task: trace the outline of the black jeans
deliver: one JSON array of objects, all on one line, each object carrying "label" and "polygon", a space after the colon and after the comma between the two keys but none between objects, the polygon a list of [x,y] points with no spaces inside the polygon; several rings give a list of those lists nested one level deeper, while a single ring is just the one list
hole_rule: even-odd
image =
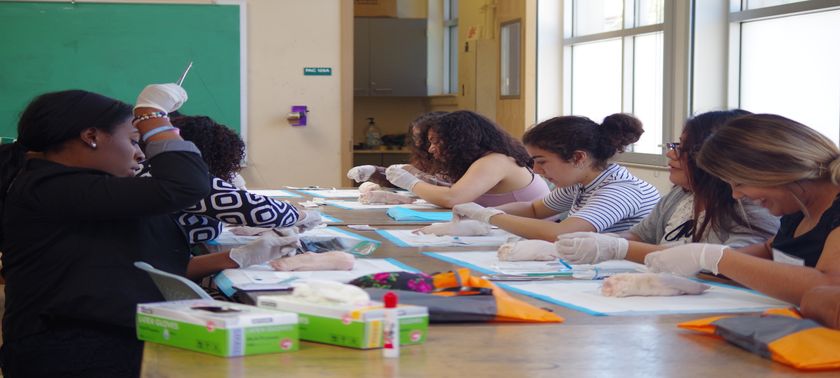
[{"label": "black jeans", "polygon": [[28,377],[139,377],[142,363],[143,342],[136,339],[129,329],[116,331],[105,327],[75,326],[63,325],[52,328],[46,332],[16,340],[5,342],[0,351],[0,365],[5,378]]}]

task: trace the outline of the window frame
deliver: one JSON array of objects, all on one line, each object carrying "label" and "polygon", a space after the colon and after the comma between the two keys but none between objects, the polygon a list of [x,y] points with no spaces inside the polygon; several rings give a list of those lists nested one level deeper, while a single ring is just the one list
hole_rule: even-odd
[{"label": "window frame", "polygon": [[[729,0],[729,11],[728,16],[729,30],[728,49],[727,88],[727,105],[731,108],[741,108],[741,74],[742,70],[741,63],[741,31],[744,23],[806,14],[840,10],[840,0],[811,0],[766,7],[747,9],[747,0]],[[838,128],[838,137],[840,137],[840,128]]]},{"label": "window frame", "polygon": [[[443,60],[444,64],[443,75],[443,87],[446,94],[455,94],[459,93],[458,75],[458,54],[459,50],[457,45],[459,28],[458,27],[458,17],[452,17],[453,13],[457,13],[459,4],[459,0],[443,0]],[[455,46],[452,45],[454,40]]]},{"label": "window frame", "polygon": [[[622,38],[622,112],[631,112],[633,108],[633,72],[634,57],[633,40],[635,36],[659,32],[663,33],[662,139],[661,146],[673,141],[678,136],[684,122],[690,113],[689,109],[691,102],[691,20],[692,2],[688,0],[664,0],[663,22],[658,24],[633,27],[636,21],[635,7],[639,4],[637,0],[624,0],[623,29],[579,36],[573,36],[574,0],[564,0],[562,6],[562,63],[561,114],[570,115],[573,101],[571,94],[573,86],[572,78],[573,68],[572,47],[577,44]],[[615,160],[619,162],[649,166],[667,166],[664,147],[659,154],[635,152],[629,151],[619,155]]]}]

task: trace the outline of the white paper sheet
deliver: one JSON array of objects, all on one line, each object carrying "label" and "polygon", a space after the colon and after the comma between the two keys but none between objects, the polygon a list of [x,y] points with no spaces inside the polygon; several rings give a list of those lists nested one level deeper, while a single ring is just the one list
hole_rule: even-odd
[{"label": "white paper sheet", "polygon": [[411,209],[440,209],[440,207],[422,200],[418,200],[411,204],[386,205],[384,204],[363,204],[358,201],[336,200],[328,200],[324,201],[329,205],[344,209],[355,210],[378,209],[386,209],[398,206],[400,206]]},{"label": "white paper sheet", "polygon": [[[471,251],[469,252],[428,252],[424,254],[487,274],[519,274],[557,272],[566,272],[571,276],[571,271],[558,260],[554,261],[499,261],[496,251]],[[600,272],[608,273],[633,272],[644,270],[644,266],[627,260],[611,260],[594,265],[572,265],[573,269],[583,271],[596,266]]]},{"label": "white paper sheet", "polygon": [[603,281],[575,280],[564,280],[562,281],[553,281],[501,284],[505,288],[563,306],[570,307],[590,313],[601,315],[632,315],[651,314],[757,312],[780,307],[788,307],[791,305],[745,289],[711,283],[711,289],[700,295],[689,295],[661,297],[608,297],[601,295],[600,290]]},{"label": "white paper sheet", "polygon": [[401,247],[410,247],[433,246],[437,247],[466,246],[488,246],[497,247],[504,243],[514,235],[500,229],[495,229],[491,230],[490,234],[483,236],[461,236],[457,237],[449,236],[439,236],[413,233],[414,230],[389,230],[381,229],[376,232]]},{"label": "white paper sheet", "polygon": [[312,196],[324,198],[358,198],[360,194],[359,189],[326,189],[324,190],[301,190],[301,192],[308,194]]},{"label": "white paper sheet", "polygon": [[269,197],[301,197],[300,195],[284,190],[257,189],[253,190],[249,189],[248,191],[252,193],[261,195]]},{"label": "white paper sheet", "polygon": [[406,267],[394,264],[392,259],[357,259],[351,271],[319,271],[297,272],[281,272],[272,270],[268,265],[253,266],[246,269],[230,269],[222,271],[215,280],[217,284],[226,294],[231,295],[234,287],[243,290],[260,290],[283,289],[295,281],[309,279],[330,280],[345,283],[361,276],[381,272],[412,271]]}]

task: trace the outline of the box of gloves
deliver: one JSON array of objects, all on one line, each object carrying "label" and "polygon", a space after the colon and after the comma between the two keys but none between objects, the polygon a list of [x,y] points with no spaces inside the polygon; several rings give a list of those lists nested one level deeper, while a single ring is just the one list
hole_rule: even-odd
[{"label": "box of gloves", "polygon": [[224,357],[240,356],[295,351],[299,345],[298,316],[293,313],[272,310],[234,303],[211,300],[184,300],[180,301],[138,304],[137,308],[136,329],[139,340],[163,344]]},{"label": "box of gloves", "polygon": [[[384,309],[382,302],[371,301],[367,293],[357,287],[334,282],[314,284],[308,280],[303,289],[297,285],[292,295],[260,296],[257,303],[259,307],[276,310],[295,312],[299,315],[300,339],[304,340],[360,349],[382,348],[383,344],[383,331]],[[413,345],[425,342],[428,332],[428,311],[425,306],[399,305],[397,309],[401,345]]]}]

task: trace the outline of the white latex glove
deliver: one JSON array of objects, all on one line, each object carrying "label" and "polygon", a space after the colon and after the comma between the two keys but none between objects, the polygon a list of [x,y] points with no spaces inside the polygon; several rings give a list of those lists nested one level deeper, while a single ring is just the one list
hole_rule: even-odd
[{"label": "white latex glove", "polygon": [[290,227],[286,228],[268,228],[264,227],[242,226],[235,226],[233,227],[227,227],[228,230],[235,235],[242,236],[256,236],[261,235],[267,233],[278,232],[283,236],[292,236],[298,234],[294,229]]},{"label": "white latex glove", "polygon": [[704,269],[716,274],[718,273],[718,265],[727,246],[714,244],[696,243],[684,244],[646,255],[645,260],[645,264],[651,273],[662,272],[671,273],[683,276],[692,276]]},{"label": "white latex glove", "polygon": [[376,171],[376,167],[372,165],[362,165],[351,168],[347,173],[348,178],[360,183],[368,180]]},{"label": "white latex glove", "polygon": [[273,232],[260,235],[260,238],[244,246],[234,248],[230,250],[230,259],[234,261],[242,268],[261,264],[270,260],[286,256],[291,256],[297,253],[297,248],[299,240],[297,235],[282,237]]},{"label": "white latex glove", "polygon": [[391,165],[386,170],[386,179],[396,186],[410,191],[420,180],[420,179],[416,177],[410,172],[404,168],[402,164],[397,165]]},{"label": "white latex glove", "polygon": [[504,211],[492,207],[486,208],[473,202],[455,205],[452,209],[452,218],[454,223],[463,219],[474,219],[486,223],[490,223],[490,218],[495,215],[504,214]]},{"label": "white latex glove", "polygon": [[570,264],[595,264],[609,260],[619,260],[624,259],[627,253],[629,244],[626,239],[593,232],[576,232],[572,233],[559,235],[554,245],[559,257]]},{"label": "white latex glove", "polygon": [[178,109],[187,101],[188,97],[186,91],[181,87],[173,83],[167,84],[153,84],[146,86],[138,96],[135,106],[135,108],[146,107],[158,109],[168,113],[170,113]]},{"label": "white latex glove", "polygon": [[304,210],[295,225],[301,233],[305,232],[314,228],[324,223],[322,218],[320,212],[313,210]]},{"label": "white latex glove", "polygon": [[333,305],[368,305],[370,301],[369,295],[362,289],[356,286],[332,281],[309,279],[305,281],[293,284],[294,289],[291,297],[298,300],[315,303]]}]

